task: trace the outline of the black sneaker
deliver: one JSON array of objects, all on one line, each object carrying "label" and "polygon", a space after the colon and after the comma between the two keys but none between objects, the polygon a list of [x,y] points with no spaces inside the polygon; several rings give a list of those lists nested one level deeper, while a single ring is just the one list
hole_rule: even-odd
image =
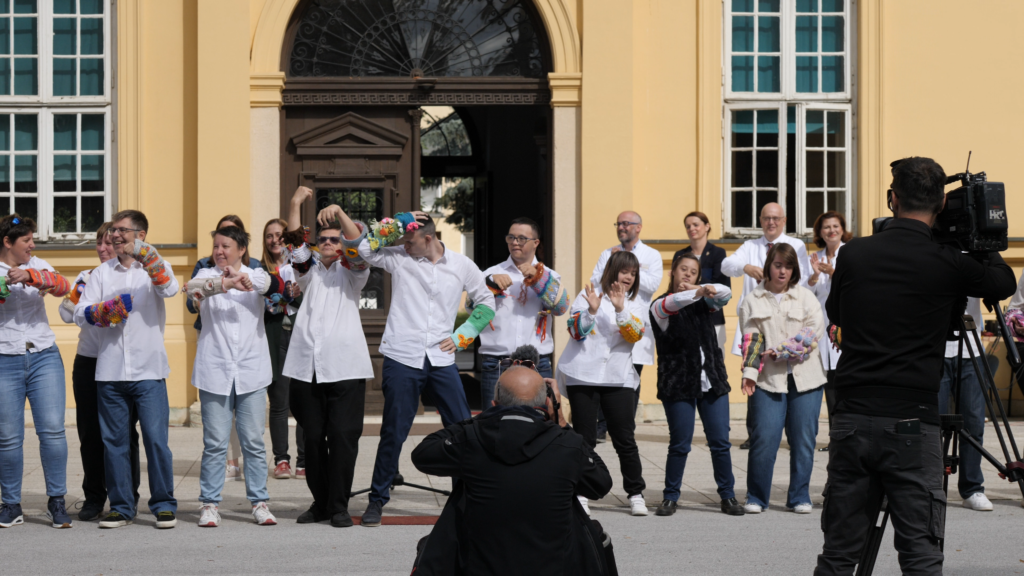
[{"label": "black sneaker", "polygon": [[674,514],[676,510],[677,506],[677,502],[666,499],[660,504],[655,513],[656,516],[670,516]]},{"label": "black sneaker", "polygon": [[67,512],[64,497],[52,497],[48,500],[46,516],[51,521],[54,528],[72,528],[72,520]]},{"label": "black sneaker", "polygon": [[596,443],[605,443],[607,440],[607,434],[606,433],[602,434],[601,434],[596,437]]},{"label": "black sneaker", "polygon": [[361,525],[365,527],[376,527],[381,525],[382,517],[382,508],[383,504],[379,502],[375,502],[371,501],[365,511],[361,519]]},{"label": "black sneaker", "polygon": [[7,528],[24,523],[23,513],[20,503],[16,504],[0,504],[0,528]]},{"label": "black sneaker", "polygon": [[314,502],[309,509],[301,514],[297,519],[297,523],[302,524],[308,524],[321,522],[330,518],[326,513],[319,510]]},{"label": "black sneaker", "polygon": [[132,523],[132,520],[115,511],[110,511],[99,523],[99,528],[118,528]]},{"label": "black sneaker", "polygon": [[156,528],[161,529],[170,529],[175,527],[177,521],[174,512],[168,511],[164,511],[156,513]]},{"label": "black sneaker", "polygon": [[743,506],[734,498],[730,498],[721,500],[721,511],[726,514],[736,516],[746,515]]},{"label": "black sneaker", "polygon": [[750,447],[750,440],[749,438],[743,442],[739,447],[742,450],[748,450]]},{"label": "black sneaker", "polygon": [[819,452],[828,452],[829,450],[829,446],[827,445],[823,447],[818,449]]},{"label": "black sneaker", "polygon": [[347,511],[345,512],[335,513],[331,519],[331,526],[338,528],[350,527],[353,526],[353,521],[349,513]]},{"label": "black sneaker", "polygon": [[90,521],[98,519],[102,515],[104,508],[104,503],[85,502],[77,515],[81,521]]}]

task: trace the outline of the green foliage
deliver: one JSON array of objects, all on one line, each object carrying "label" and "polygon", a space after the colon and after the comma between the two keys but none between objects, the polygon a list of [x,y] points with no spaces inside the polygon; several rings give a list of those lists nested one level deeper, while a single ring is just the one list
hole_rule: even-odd
[{"label": "green foliage", "polygon": [[[460,180],[457,185],[450,188],[434,202],[433,210],[446,213],[445,221],[454,226],[463,234],[474,233],[474,220],[475,212],[473,178],[467,177]],[[420,184],[430,185],[436,183],[423,179]]]}]

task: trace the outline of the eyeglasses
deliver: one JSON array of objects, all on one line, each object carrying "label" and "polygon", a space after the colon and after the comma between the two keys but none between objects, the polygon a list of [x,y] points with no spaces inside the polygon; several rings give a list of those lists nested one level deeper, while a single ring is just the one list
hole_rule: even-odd
[{"label": "eyeglasses", "polygon": [[533,361],[529,360],[523,360],[508,358],[504,358],[499,361],[499,366],[500,370],[506,370],[514,366],[519,366],[539,371]]},{"label": "eyeglasses", "polygon": [[324,244],[328,243],[336,245],[341,245],[341,236],[318,236],[317,241],[318,245],[320,244]]},{"label": "eyeglasses", "polygon": [[534,240],[538,240],[535,238],[530,238],[523,236],[506,235],[505,239],[508,244],[515,244],[524,245],[528,242]]},{"label": "eyeglasses", "polygon": [[129,232],[138,232],[142,229],[127,228],[123,227],[111,227],[108,233],[118,233],[123,235]]},{"label": "eyeglasses", "polygon": [[783,221],[786,217],[768,216],[762,216],[761,215],[760,220],[764,222],[779,222]]},{"label": "eyeglasses", "polygon": [[620,222],[615,222],[614,225],[615,228],[619,228],[621,227],[623,228],[641,224],[638,222],[633,222],[624,221]]}]

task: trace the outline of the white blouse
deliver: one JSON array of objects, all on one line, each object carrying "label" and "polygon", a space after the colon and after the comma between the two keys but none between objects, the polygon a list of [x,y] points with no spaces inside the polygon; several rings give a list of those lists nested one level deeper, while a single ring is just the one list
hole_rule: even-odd
[{"label": "white blouse", "polygon": [[[23,355],[27,352],[34,353],[49,349],[55,342],[55,336],[50,328],[45,308],[44,297],[37,288],[18,284],[9,286],[10,294],[0,306],[0,355]],[[33,255],[28,263],[20,266],[20,270],[33,269],[53,272],[54,270],[47,262]],[[6,276],[11,268],[6,263],[0,262],[0,276]]]},{"label": "white blouse", "polygon": [[[98,357],[103,328],[88,325],[80,328],[79,340],[76,355],[94,359]],[[58,310],[62,320],[68,324],[74,324],[74,314],[73,309],[70,310],[61,305]],[[80,282],[87,284],[91,271],[87,270],[80,273],[75,280],[72,289]]]},{"label": "white blouse", "polygon": [[607,296],[603,296],[597,314],[591,317],[584,290],[577,297],[569,310],[570,321],[575,312],[580,312],[580,325],[593,327],[592,331],[582,340],[573,339],[568,342],[558,362],[558,380],[562,388],[573,385],[583,385],[638,388],[641,379],[635,370],[633,354],[634,344],[625,340],[620,333],[618,323],[628,321],[632,315],[639,325],[646,328],[646,320],[648,316],[648,304],[638,295],[634,300],[627,300],[622,312],[616,313],[613,305]]},{"label": "white blouse", "polygon": [[[826,329],[829,325],[829,320],[825,305],[831,289],[831,275],[822,272],[819,276],[817,283],[813,286],[807,285],[820,303]],[[823,365],[826,370],[835,370],[841,353],[833,348],[832,344],[826,335],[818,344]],[[829,263],[834,268],[837,264],[838,255],[840,250],[846,243],[841,243],[834,256],[829,260],[826,255],[828,249],[821,249],[816,253],[820,261]],[[808,267],[810,270],[810,260],[808,256]]]}]

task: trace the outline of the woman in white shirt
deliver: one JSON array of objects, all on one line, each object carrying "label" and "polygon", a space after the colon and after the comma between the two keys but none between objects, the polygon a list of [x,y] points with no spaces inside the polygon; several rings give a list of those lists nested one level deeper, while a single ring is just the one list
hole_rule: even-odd
[{"label": "woman in white shirt", "polygon": [[786,507],[796,513],[807,514],[812,510],[809,488],[825,376],[820,355],[813,347],[823,341],[825,327],[820,307],[812,292],[799,285],[800,265],[796,250],[787,244],[774,244],[767,256],[763,279],[740,306],[739,315],[743,356],[743,393],[749,397],[751,435],[748,459],[747,500],[744,509],[747,514],[757,514],[768,507],[775,461],[784,429],[790,448],[790,480]]},{"label": "woman in white shirt", "polygon": [[[648,515],[642,492],[645,488],[640,457],[634,436],[635,424],[635,393],[640,379],[633,365],[632,346],[643,337],[648,312],[646,302],[636,298],[639,290],[639,262],[631,252],[620,251],[612,253],[601,279],[600,293],[589,285],[578,295],[571,308],[568,323],[571,338],[558,363],[559,380],[571,403],[575,430],[582,435],[592,448],[596,445],[597,409],[603,408],[614,447],[619,458],[624,487],[628,494],[633,515]],[[581,503],[587,508],[587,501],[581,497]]]},{"label": "woman in white shirt", "polygon": [[71,290],[70,283],[46,262],[33,256],[35,224],[31,219],[14,214],[0,218],[0,496],[0,528],[24,523],[21,505],[25,401],[29,402],[39,443],[40,455],[48,501],[46,514],[55,528],[70,528],[73,524],[65,508],[67,451],[64,420],[65,400],[65,371],[45,310],[44,297],[47,293],[61,298]]},{"label": "woman in white shirt", "polygon": [[254,520],[260,525],[275,525],[276,519],[267,508],[267,472],[263,434],[265,426],[266,389],[271,383],[273,376],[264,324],[264,295],[283,293],[283,284],[277,277],[262,270],[254,270],[241,263],[249,242],[249,235],[238,227],[229,225],[214,232],[213,256],[215,267],[201,269],[186,287],[187,296],[198,303],[204,329],[200,332],[192,379],[193,385],[199,389],[203,425],[204,447],[200,477],[201,527],[217,527],[221,521],[218,508],[225,479],[226,456],[233,419],[244,458],[246,493],[251,503]]},{"label": "woman in white shirt", "polygon": [[[812,273],[807,283],[809,289],[813,292],[821,306],[825,326],[830,325],[825,305],[831,289],[831,280],[837,261],[838,253],[842,246],[852,238],[852,233],[846,230],[846,222],[843,215],[835,211],[829,211],[820,215],[816,220],[813,227],[815,244],[821,249],[810,256],[810,268]],[[830,424],[835,402],[833,387],[833,381],[840,352],[831,346],[827,339],[823,337],[819,347],[821,358],[826,374],[826,382],[824,392]],[[827,446],[820,451],[828,451]]]}]

